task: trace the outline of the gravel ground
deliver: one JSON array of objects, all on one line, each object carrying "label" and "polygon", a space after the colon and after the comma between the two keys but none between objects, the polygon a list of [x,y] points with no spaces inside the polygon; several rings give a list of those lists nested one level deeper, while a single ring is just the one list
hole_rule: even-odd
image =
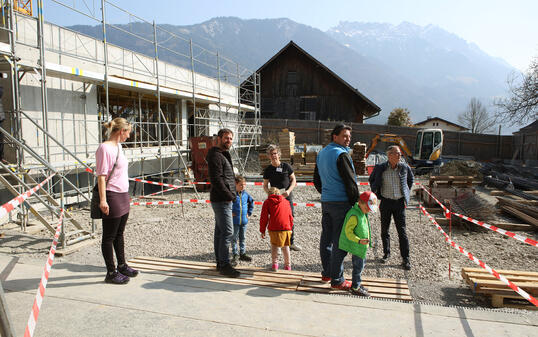
[{"label": "gravel ground", "polygon": [[[412,270],[406,271],[402,268],[396,229],[391,224],[391,237],[392,255],[387,264],[381,264],[382,250],[379,215],[371,216],[373,247],[368,251],[366,267],[362,275],[376,277],[401,278],[408,281],[413,298],[419,302],[470,307],[490,307],[488,301],[480,296],[474,296],[467,285],[463,282],[460,273],[462,267],[477,267],[474,263],[454,249],[450,252],[441,234],[424,216],[420,216],[417,209],[408,209],[407,214],[407,224],[410,241]],[[214,219],[210,205],[186,203],[184,207],[178,206],[132,206],[126,234],[126,257],[147,256],[214,262],[213,239]],[[537,271],[536,248],[491,231],[483,232],[468,232],[462,229],[454,228],[453,240],[495,269],[509,269]],[[296,270],[320,272],[319,244],[321,216],[321,209],[312,207],[295,207],[296,242],[304,248],[299,252],[292,252],[292,267]],[[45,232],[32,236],[22,234],[17,230],[4,230],[5,237],[0,240],[0,253],[15,255],[44,260],[51,241],[51,235]],[[254,260],[246,265],[270,268],[270,248],[268,239],[262,240],[259,235],[258,225],[261,206],[256,206],[248,228],[246,241],[247,252]],[[94,244],[65,257],[59,257],[57,261],[104,266],[100,250],[99,239]],[[296,202],[320,202],[320,196],[313,187],[297,187],[294,193]],[[258,201],[264,201],[265,194],[260,186],[247,186],[247,191]],[[89,213],[84,210],[77,210],[73,213],[84,223],[88,222]],[[349,277],[352,268],[350,255],[345,260],[345,270]],[[167,200],[179,200],[180,193],[166,194]],[[537,233],[517,232],[523,235],[537,240]],[[448,274],[449,254],[452,258],[452,279]],[[184,199],[195,197],[191,189],[184,192]],[[202,192],[199,198],[208,199],[210,194]],[[416,205],[418,200],[412,199],[410,206]]]}]

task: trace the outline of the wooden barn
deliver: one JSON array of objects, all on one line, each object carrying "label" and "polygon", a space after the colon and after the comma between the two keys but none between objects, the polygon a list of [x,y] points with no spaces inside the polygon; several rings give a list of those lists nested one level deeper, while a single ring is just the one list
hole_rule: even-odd
[{"label": "wooden barn", "polygon": [[295,43],[291,41],[256,71],[260,76],[261,118],[277,118],[307,120],[323,120],[344,121],[362,123],[364,119],[378,115],[381,109],[375,104],[332,71],[309,54]]}]

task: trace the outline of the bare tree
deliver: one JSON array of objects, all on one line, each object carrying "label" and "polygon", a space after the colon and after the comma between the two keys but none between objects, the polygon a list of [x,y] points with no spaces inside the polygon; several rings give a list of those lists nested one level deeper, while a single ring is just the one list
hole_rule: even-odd
[{"label": "bare tree", "polygon": [[495,123],[495,119],[489,116],[487,112],[485,107],[482,105],[481,101],[474,97],[473,97],[469,103],[466,110],[458,116],[459,123],[468,128],[473,133],[484,133],[492,130]]},{"label": "bare tree", "polygon": [[495,101],[495,105],[500,108],[496,115],[499,121],[503,121],[513,125],[524,125],[538,119],[538,57],[535,57],[531,63],[530,67],[525,74],[513,75],[508,79],[508,83],[510,94],[510,98],[503,98]]}]

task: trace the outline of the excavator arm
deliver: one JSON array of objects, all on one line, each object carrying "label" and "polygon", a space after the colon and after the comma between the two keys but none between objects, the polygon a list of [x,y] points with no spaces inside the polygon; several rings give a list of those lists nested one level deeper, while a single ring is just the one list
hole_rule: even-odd
[{"label": "excavator arm", "polygon": [[412,161],[412,153],[405,142],[402,137],[395,134],[377,134],[372,140],[365,154],[365,158],[368,158],[369,154],[374,150],[378,142],[380,141],[394,144],[399,146],[402,151],[408,162]]}]

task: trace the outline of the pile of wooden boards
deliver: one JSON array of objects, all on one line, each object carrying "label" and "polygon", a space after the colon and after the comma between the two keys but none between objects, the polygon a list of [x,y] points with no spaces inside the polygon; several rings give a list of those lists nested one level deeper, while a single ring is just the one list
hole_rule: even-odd
[{"label": "pile of wooden boards", "polygon": [[538,201],[534,200],[526,200],[522,198],[512,195],[504,197],[497,196],[498,204],[499,208],[504,212],[509,214],[523,221],[528,224],[533,226],[535,230],[538,230]]},{"label": "pile of wooden boards", "polygon": [[[304,152],[294,154],[293,168],[296,175],[313,175],[315,167],[316,162],[317,152],[315,151],[309,151],[307,146],[308,145],[304,144]],[[299,155],[301,156],[299,159]],[[297,156],[297,161],[296,159]]]},{"label": "pile of wooden boards", "polygon": [[295,151],[295,133],[291,132],[287,129],[283,129],[278,135],[279,145],[281,152],[281,160],[285,162],[291,162],[291,158],[292,158]]},{"label": "pile of wooden boards", "polygon": [[[538,308],[526,300],[520,295],[510,288],[503,282],[496,278],[483,268],[463,268],[461,272],[463,278],[473,291],[474,293],[487,295],[491,297],[491,303],[493,307],[508,307],[537,310]],[[507,270],[497,270],[497,272],[504,276],[519,287],[534,297],[538,296],[538,272]]]},{"label": "pile of wooden boards", "polygon": [[366,164],[365,157],[367,145],[364,143],[357,142],[353,144],[353,149],[352,158],[355,169],[357,175],[365,175],[366,173]]}]

